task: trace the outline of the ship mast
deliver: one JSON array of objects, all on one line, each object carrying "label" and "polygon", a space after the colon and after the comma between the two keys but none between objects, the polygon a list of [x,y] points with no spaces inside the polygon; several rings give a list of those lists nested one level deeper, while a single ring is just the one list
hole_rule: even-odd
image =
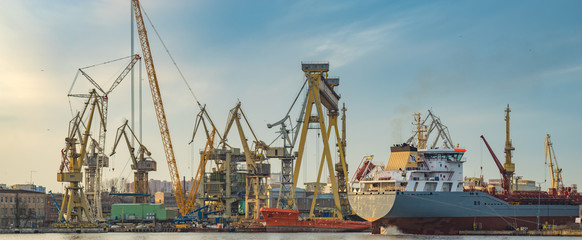
[{"label": "ship mast", "polygon": [[509,184],[509,191],[512,192],[513,190],[513,177],[515,169],[515,165],[512,161],[512,151],[516,149],[512,146],[512,142],[510,138],[510,116],[509,114],[511,111],[508,103],[506,110],[505,109],[506,114],[505,118],[506,124],[506,135],[505,152],[505,156],[506,160],[504,166],[504,167]]},{"label": "ship mast", "polygon": [[415,113],[414,115],[413,113],[416,122],[417,132],[417,148],[420,149],[426,149],[427,136],[423,133],[427,132],[426,125],[425,127],[424,122],[421,121],[421,114],[419,113]]}]

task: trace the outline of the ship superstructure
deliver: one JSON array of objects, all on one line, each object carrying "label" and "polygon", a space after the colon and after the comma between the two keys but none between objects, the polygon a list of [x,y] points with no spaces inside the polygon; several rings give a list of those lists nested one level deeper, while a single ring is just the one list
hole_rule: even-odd
[{"label": "ship superstructure", "polygon": [[418,192],[422,191],[427,192],[462,192],[464,183],[462,169],[464,149],[425,149],[417,150],[415,147],[404,144],[392,147],[393,153],[399,153],[400,150],[415,150],[418,155],[409,155],[409,163],[407,168],[395,170],[387,170],[383,167],[374,165],[369,161],[365,164],[369,173],[356,179],[352,188],[357,189],[362,192],[386,192],[395,191]]}]

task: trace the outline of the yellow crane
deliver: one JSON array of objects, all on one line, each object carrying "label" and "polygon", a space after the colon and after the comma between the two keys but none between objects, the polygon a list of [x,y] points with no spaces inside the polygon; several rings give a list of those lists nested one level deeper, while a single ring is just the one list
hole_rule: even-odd
[{"label": "yellow crane", "polygon": [[[57,182],[70,182],[69,186],[67,186],[60,211],[57,219],[64,219],[64,225],[54,225],[58,227],[64,227],[72,225],[86,226],[91,225],[94,219],[90,212],[86,196],[80,183],[82,180],[82,167],[87,155],[87,150],[89,143],[90,133],[96,108],[100,117],[100,125],[105,129],[103,117],[98,94],[93,89],[88,99],[82,112],[77,114],[71,123],[71,127],[68,137],[65,139],[66,145],[63,151],[63,156],[57,177]],[[85,130],[80,143],[81,149],[78,153],[76,144],[79,144],[75,136],[83,125],[82,120],[90,107]]]},{"label": "yellow crane", "polygon": [[506,126],[506,133],[505,152],[505,156],[506,160],[503,166],[506,172],[507,178],[509,182],[509,191],[513,191],[514,187],[512,186],[514,185],[513,178],[514,180],[515,165],[512,161],[512,153],[515,149],[512,145],[512,141],[510,138],[510,114],[509,114],[511,111],[508,103],[506,110],[505,109],[506,114],[505,118]]},{"label": "yellow crane", "polygon": [[[265,142],[258,140],[244,113],[241,108],[241,102],[238,102],[236,106],[230,110],[225,131],[221,143],[222,147],[226,147],[226,140],[229,132],[233,124],[236,124],[242,146],[244,151],[246,164],[248,172],[246,180],[245,209],[245,219],[256,219],[260,218],[260,208],[266,206],[267,198],[267,191],[266,180],[270,173],[270,164],[262,163],[265,159],[265,152],[268,148]],[[242,115],[245,121],[252,134],[254,139],[253,143],[254,149],[250,148],[240,120]]]},{"label": "yellow crane", "polygon": [[216,130],[217,129],[213,128],[205,145],[204,151],[203,151],[201,156],[201,160],[194,179],[187,202],[185,207],[188,209],[192,209],[194,207],[197,193],[201,183],[204,178],[205,168],[213,149],[214,139],[216,134]]},{"label": "yellow crane", "polygon": [[[337,122],[337,118],[339,114],[338,102],[340,97],[332,88],[339,85],[339,78],[328,78],[327,74],[329,70],[329,63],[318,62],[320,63],[302,63],[302,70],[305,74],[309,88],[306,103],[304,107],[304,117],[301,132],[297,158],[293,176],[293,186],[291,196],[292,202],[295,197],[295,191],[302,162],[307,133],[310,123],[318,124],[322,137],[324,149],[321,158],[314,195],[311,206],[310,217],[315,218],[314,212],[319,184],[321,180],[324,163],[327,163],[328,172],[330,176],[334,199],[335,215],[335,219],[343,219],[349,208],[342,205],[336,180],[336,176],[331,156],[331,151],[329,141],[333,127],[338,145],[340,158],[339,165],[344,177],[343,181],[347,181],[347,169],[342,142],[340,138]],[[325,124],[325,117],[323,107],[327,109],[328,125]],[[316,115],[312,117],[311,113],[315,106]],[[342,184],[347,187],[347,183]],[[289,205],[293,206],[294,202]]]},{"label": "yellow crane", "polygon": [[559,189],[563,187],[563,182],[561,173],[562,169],[558,167],[558,163],[555,154],[552,142],[551,142],[549,134],[546,134],[545,145],[545,164],[549,164],[549,165],[551,176],[552,189]]},{"label": "yellow crane", "polygon": [[[150,48],[148,37],[143,18],[139,0],[132,0],[133,8],[144,61],[146,68],[151,92],[162,141],[172,183],[177,205],[182,216],[185,216],[193,210],[196,192],[203,175],[203,170],[198,176],[187,197],[183,190],[176,162],[164,108],[156,73]],[[204,117],[210,121],[212,128],[216,129],[205,108],[197,100],[197,104],[202,109],[198,116],[195,129],[198,128],[200,122],[204,123],[207,139],[207,149],[210,149],[202,156],[207,159],[212,148],[215,132],[220,138],[220,135],[213,130],[211,134],[205,126]],[[195,130],[194,135],[197,134]]]},{"label": "yellow crane", "polygon": [[141,7],[138,0],[132,0],[136,23],[141,45],[143,57],[147,72],[153,102],[155,110],[163,145],[168,167],[174,190],[176,201],[180,214],[185,215],[191,210],[187,206],[178,171],[173,148],[162,99],[159,87],[156,73],[150,48],[147,33],[142,15]]},{"label": "yellow crane", "polygon": [[[134,196],[134,203],[149,203],[147,196],[149,194],[148,179],[149,171],[157,171],[157,163],[150,157],[151,155],[150,151],[140,142],[133,131],[129,126],[127,119],[124,124],[118,128],[112,152],[109,156],[113,156],[120,140],[124,137],[133,164],[131,166],[132,170],[135,170],[134,175],[134,192],[142,194],[138,196]],[[131,137],[140,145],[136,152],[134,147],[132,145],[126,129],[130,131]]]},{"label": "yellow crane", "polygon": [[[86,179],[85,186],[85,191],[92,209],[96,218],[100,220],[105,220],[102,216],[101,191],[101,184],[102,168],[109,167],[109,161],[103,150],[105,146],[106,134],[103,128],[100,128],[98,145],[94,147],[98,150],[97,154],[92,154],[84,163],[87,167],[85,170]],[[83,70],[84,69],[114,62],[125,58],[110,61],[78,69],[78,73],[80,73],[94,86],[101,96],[102,112],[104,121],[102,125],[107,126],[108,112],[108,106],[109,96],[116,87],[120,84],[141,57],[138,54],[131,56],[131,60],[121,73],[111,85],[107,91],[100,86],[94,79]],[[88,98],[90,94],[72,94],[71,91],[75,85],[76,77],[69,91],[68,97],[73,97]]]}]

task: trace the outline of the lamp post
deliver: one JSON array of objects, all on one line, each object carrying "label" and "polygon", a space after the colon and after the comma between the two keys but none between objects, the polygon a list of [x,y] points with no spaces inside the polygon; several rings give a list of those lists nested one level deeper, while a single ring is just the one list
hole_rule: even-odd
[{"label": "lamp post", "polygon": [[538,205],[537,222],[537,229],[539,232],[540,228],[540,213],[541,197],[541,184],[547,182],[545,181],[543,182],[538,182]]}]

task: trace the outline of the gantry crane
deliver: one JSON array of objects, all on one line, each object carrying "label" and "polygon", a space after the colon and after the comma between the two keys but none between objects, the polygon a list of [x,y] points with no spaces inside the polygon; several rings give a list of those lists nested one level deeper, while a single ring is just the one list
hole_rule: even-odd
[{"label": "gantry crane", "polygon": [[[244,113],[241,108],[241,102],[238,102],[236,106],[230,110],[225,131],[223,135],[223,141],[221,141],[221,145],[225,147],[228,134],[233,124],[237,124],[236,125],[245,156],[246,165],[248,173],[246,177],[245,212],[245,219],[258,219],[260,216],[260,208],[265,207],[267,199],[267,190],[266,181],[270,174],[270,164],[264,163],[266,154],[265,153],[268,148],[267,144],[257,138]],[[250,148],[240,120],[242,115],[245,121],[252,134],[254,139],[253,144],[253,149]]]},{"label": "gantry crane", "polygon": [[[58,219],[64,218],[64,225],[57,224],[57,227],[66,227],[72,224],[84,226],[91,225],[94,219],[90,211],[86,196],[82,188],[79,183],[82,181],[82,166],[86,158],[92,124],[96,108],[99,113],[101,126],[106,130],[103,124],[103,117],[98,94],[93,90],[90,95],[82,112],[75,117],[72,122],[68,137],[65,140],[66,144],[65,148],[62,152],[63,156],[57,177],[57,181],[71,183],[67,186],[63,200],[62,207],[59,213]],[[78,143],[76,136],[82,126],[82,122],[88,109],[89,109],[85,130],[80,143],[81,149],[77,153],[77,147]]]},{"label": "gantry crane", "polygon": [[[318,123],[321,132],[324,148],[321,158],[317,181],[319,183],[321,178],[324,162],[326,162],[332,185],[332,192],[334,196],[335,212],[334,218],[342,219],[348,208],[346,199],[343,205],[340,199],[334,166],[332,161],[329,140],[331,134],[332,126],[334,127],[337,142],[341,143],[337,123],[339,95],[332,89],[339,84],[339,78],[328,78],[327,74],[329,70],[329,63],[302,63],[302,70],[305,74],[309,88],[308,89],[308,95],[305,107],[304,116],[301,132],[297,158],[293,176],[292,200],[294,199],[295,191],[303,157],[309,123]],[[338,143],[341,169],[343,176],[347,176],[347,168],[344,155],[343,145]],[[310,215],[311,219],[315,217],[314,212],[319,184],[316,184],[313,200],[311,206]],[[322,106],[327,109],[328,125],[325,124],[325,117]],[[316,116],[311,115],[314,105],[316,109]],[[347,177],[344,177],[343,181],[347,181]],[[347,182],[343,185],[348,186]]]},{"label": "gantry crane", "polygon": [[[141,194],[134,197],[134,203],[149,203],[147,196],[149,194],[148,179],[149,171],[157,171],[157,163],[150,157],[151,155],[150,151],[140,142],[126,120],[124,124],[118,128],[112,152],[110,156],[114,155],[117,146],[123,136],[127,145],[132,162],[131,168],[134,170],[134,192]],[[138,142],[139,148],[136,150],[131,143],[130,138]],[[126,129],[131,133],[129,137]]]},{"label": "gantry crane", "polygon": [[[108,158],[104,152],[106,140],[106,133],[103,128],[100,128],[98,145],[93,146],[93,149],[97,148],[98,152],[91,154],[84,163],[87,168],[85,168],[85,191],[88,197],[91,208],[94,212],[93,215],[98,219],[103,219],[102,215],[101,198],[101,182],[102,168],[109,166]],[[136,54],[131,56],[131,60],[118,77],[113,82],[107,91],[106,91],[89,75],[83,70],[92,66],[78,69],[78,73],[80,73],[100,92],[101,96],[103,119],[104,120],[103,125],[107,127],[108,105],[109,95],[123,80],[141,57]],[[72,94],[71,91],[76,81],[76,78],[70,89],[68,96],[71,97],[89,98],[89,94]],[[106,62],[104,64],[119,60],[126,59],[124,58]]]},{"label": "gantry crane", "polygon": [[549,161],[549,166],[551,175],[551,179],[552,187],[554,189],[560,190],[564,186],[561,173],[562,169],[558,167],[558,163],[555,154],[552,142],[551,142],[549,134],[546,134],[545,145],[545,162],[547,165]]}]

